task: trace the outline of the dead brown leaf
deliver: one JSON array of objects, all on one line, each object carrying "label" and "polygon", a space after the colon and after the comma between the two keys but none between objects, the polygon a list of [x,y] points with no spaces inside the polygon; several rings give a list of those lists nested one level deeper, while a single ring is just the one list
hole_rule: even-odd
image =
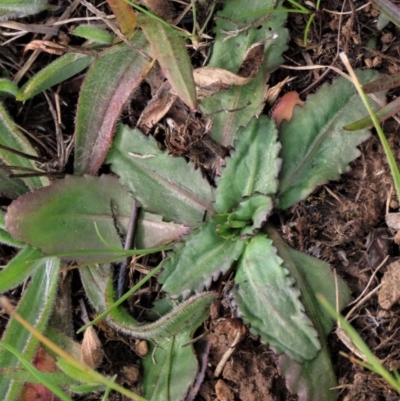
[{"label": "dead brown leaf", "polygon": [[384,275],[382,279],[382,286],[378,294],[378,301],[381,308],[386,309],[390,309],[393,305],[399,301],[400,297],[400,288],[398,284],[400,281],[400,261],[396,261],[387,266],[387,270]]}]

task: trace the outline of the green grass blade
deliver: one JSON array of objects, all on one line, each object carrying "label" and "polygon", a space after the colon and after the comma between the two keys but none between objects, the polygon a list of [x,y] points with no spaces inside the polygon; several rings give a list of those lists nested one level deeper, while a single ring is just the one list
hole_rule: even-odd
[{"label": "green grass blade", "polygon": [[[35,273],[31,281],[18,306],[18,312],[23,317],[40,331],[44,330],[51,313],[55,300],[59,275],[58,272],[60,264],[59,260],[55,258],[47,258],[44,266]],[[35,353],[39,341],[15,319],[11,318],[3,335],[2,341],[23,354],[26,359],[31,360]],[[21,389],[22,384],[10,380],[0,375],[0,395],[8,394],[6,400],[10,401],[17,397]],[[19,359],[4,348],[0,350],[0,367],[19,367]]]},{"label": "green grass blade", "polygon": [[32,375],[38,382],[44,385],[49,389],[63,401],[72,401],[72,399],[65,394],[59,387],[55,385],[44,375],[38,370],[19,352],[13,347],[4,342],[0,342],[0,347],[4,347],[6,349],[16,357],[21,363]]},{"label": "green grass blade", "polygon": [[347,69],[360,96],[373,122],[375,128],[377,132],[386,156],[390,169],[394,183],[395,188],[398,199],[400,199],[400,174],[398,166],[393,154],[391,150],[388,142],[379,123],[379,121],[374,111],[371,106],[370,101],[363,90],[353,69],[348,61],[347,57],[344,53],[340,53],[340,56]]}]

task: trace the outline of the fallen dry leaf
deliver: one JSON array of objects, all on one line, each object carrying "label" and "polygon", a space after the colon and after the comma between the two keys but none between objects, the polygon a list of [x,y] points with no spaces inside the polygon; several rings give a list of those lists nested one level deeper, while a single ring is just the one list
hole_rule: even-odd
[{"label": "fallen dry leaf", "polygon": [[235,399],[234,395],[232,391],[229,387],[223,380],[219,379],[216,384],[215,386],[215,390],[217,397],[218,401],[234,401]]},{"label": "fallen dry leaf", "polygon": [[400,262],[396,261],[387,266],[387,269],[382,279],[382,286],[379,291],[378,296],[378,301],[381,308],[386,309],[390,309],[393,305],[399,301],[400,297],[400,288],[398,284],[400,281]]},{"label": "fallen dry leaf", "polygon": [[293,115],[293,110],[296,105],[303,106],[304,102],[300,98],[298,93],[293,91],[287,93],[281,98],[273,109],[271,116],[271,119],[275,119],[278,127],[279,127],[283,120],[290,121]]}]

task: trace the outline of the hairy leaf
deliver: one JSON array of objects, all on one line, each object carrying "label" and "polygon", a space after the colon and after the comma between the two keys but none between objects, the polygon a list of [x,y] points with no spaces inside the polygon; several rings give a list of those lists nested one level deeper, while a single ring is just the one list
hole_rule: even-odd
[{"label": "hairy leaf", "polygon": [[[322,399],[330,401],[336,400],[337,394],[332,388],[336,387],[336,377],[331,362],[326,339],[333,327],[333,322],[328,313],[320,304],[316,297],[317,292],[321,294],[331,303],[335,304],[338,295],[339,310],[345,307],[350,299],[350,292],[343,280],[339,277],[335,278],[331,268],[328,264],[306,254],[292,249],[284,242],[275,229],[268,225],[266,229],[269,237],[273,239],[274,246],[277,248],[279,256],[283,258],[284,266],[296,280],[296,284],[302,294],[302,301],[309,316],[317,330],[322,347],[316,358],[301,364],[294,361],[286,355],[281,355],[278,362],[281,372],[285,376],[288,388],[294,393],[299,394],[299,401],[317,401]],[[336,295],[336,286],[338,290]]]},{"label": "hairy leaf", "polygon": [[115,37],[115,35],[110,32],[100,28],[94,26],[88,25],[80,25],[74,29],[72,33],[76,36],[82,37],[96,43],[105,44],[111,45]]},{"label": "hairy leaf", "polygon": [[[25,382],[38,384],[42,383],[39,378],[37,378],[33,375],[27,369],[21,368],[1,368],[0,371],[6,378],[24,383]],[[58,386],[63,386],[75,384],[79,383],[77,380],[67,375],[63,372],[52,372],[40,371],[40,375],[47,380]]]},{"label": "hairy leaf", "polygon": [[45,10],[49,7],[47,0],[34,0],[36,1],[28,0],[2,0],[0,4],[0,20],[4,20],[14,18],[22,18],[22,17],[35,14]]},{"label": "hairy leaf", "polygon": [[373,93],[377,92],[386,91],[390,89],[393,89],[400,86],[400,73],[394,73],[396,74],[388,75],[384,75],[362,86],[363,89],[365,93]]},{"label": "hairy leaf", "polygon": [[[23,134],[19,130],[14,123],[1,103],[0,104],[0,144],[9,148],[35,156],[37,156],[37,153]],[[36,167],[33,161],[4,149],[0,149],[0,157],[6,165],[11,166],[25,167],[26,168],[35,169]],[[49,180],[45,177],[37,178],[39,177],[33,177],[22,179],[29,189],[33,189],[48,185]]]},{"label": "hairy leaf", "polygon": [[277,131],[273,122],[264,116],[259,119],[253,118],[247,127],[241,130],[235,150],[231,152],[231,157],[226,159],[226,166],[223,170],[221,178],[217,180],[216,202],[214,206],[217,213],[230,213],[242,197],[249,196],[256,192],[267,195],[273,195],[277,190],[278,186],[277,177],[280,168],[281,162],[278,156],[280,145],[277,141]]},{"label": "hairy leaf", "polygon": [[277,364],[280,372],[286,379],[286,385],[291,392],[298,395],[298,401],[337,401],[338,397],[338,391],[334,388],[337,386],[335,374],[331,362],[328,350],[326,349],[317,354],[316,358],[311,361],[305,361],[302,363],[295,361],[285,354],[279,356]]},{"label": "hairy leaf", "polygon": [[47,89],[59,83],[63,82],[82,71],[89,66],[95,57],[79,54],[68,53],[58,58],[41,70],[29,79],[18,92],[16,100],[25,101],[33,97]]},{"label": "hairy leaf", "polygon": [[221,224],[225,223],[227,216],[216,216],[210,221],[202,224],[197,230],[187,237],[186,241],[179,251],[172,253],[164,264],[164,270],[160,277],[160,282],[163,283],[163,290],[167,292],[172,296],[176,297],[182,294],[186,296],[193,292],[197,293],[210,286],[212,280],[217,278],[221,273],[225,273],[240,256],[246,244],[246,240],[235,240],[225,239],[219,236],[216,232],[217,227]]},{"label": "hairy leaf", "polygon": [[22,179],[14,178],[9,177],[10,173],[8,170],[2,169],[0,167],[0,194],[8,198],[14,199],[23,194],[29,191],[28,187],[23,183]]},{"label": "hairy leaf", "polygon": [[[54,304],[57,290],[59,264],[59,259],[55,258],[45,259],[44,266],[36,271],[18,306],[17,310],[20,315],[38,330],[43,332],[46,326]],[[12,346],[24,355],[26,359],[31,360],[35,353],[39,341],[18,322],[13,318],[11,318],[3,335],[2,341]],[[0,375],[0,392],[3,396],[8,395],[3,399],[6,401],[13,401],[19,394],[22,387],[21,383],[14,382]],[[17,357],[0,347],[0,368],[5,367],[18,367],[19,363]]]},{"label": "hairy leaf", "polygon": [[[61,252],[85,250],[104,250],[108,249],[96,233],[95,222],[100,233],[107,242],[113,246],[121,248],[121,243],[114,225],[111,210],[111,202],[119,223],[125,228],[128,224],[132,204],[132,200],[126,188],[121,185],[115,177],[109,176],[94,177],[88,176],[80,177],[68,176],[64,179],[54,182],[49,186],[20,197],[9,206],[6,218],[6,228],[15,237],[23,240],[47,253],[53,254]],[[139,227],[142,234],[138,244],[147,247],[159,246],[161,242],[174,240],[187,231],[187,227],[163,223],[159,217],[144,215],[139,221]],[[81,261],[92,261],[101,259],[100,255],[82,255],[74,259]]]},{"label": "hairy leaf", "polygon": [[37,268],[43,267],[43,260],[31,260],[43,256],[39,250],[34,248],[26,247],[19,252],[0,272],[0,293],[6,292],[20,284],[35,272]]},{"label": "hairy leaf", "polygon": [[400,8],[391,1],[387,0],[374,0],[374,5],[392,22],[398,26],[400,26]]},{"label": "hairy leaf", "polygon": [[[379,122],[385,121],[387,119],[399,112],[400,108],[400,98],[397,98],[394,100],[375,112],[375,114]],[[350,124],[343,127],[344,130],[350,130],[348,131],[358,130],[366,128],[370,128],[374,125],[372,119],[369,115],[363,118],[362,119]]]},{"label": "hairy leaf", "polygon": [[[295,108],[292,121],[282,123],[279,136],[282,144],[280,156],[283,160],[280,176],[279,191],[278,195],[279,201],[278,208],[285,209],[308,196],[318,185],[323,184],[330,180],[338,179],[342,173],[349,170],[348,164],[360,155],[357,146],[369,137],[369,131],[363,130],[351,133],[345,131],[342,127],[365,115],[365,107],[351,84],[344,78],[339,78],[333,85],[324,85],[315,95],[310,95],[303,108]],[[362,71],[357,74],[362,83],[372,79],[376,74],[372,71]]]},{"label": "hairy leaf", "polygon": [[[152,343],[148,354],[144,357],[143,362],[144,375],[142,384],[144,395],[149,401],[155,401],[174,400],[178,401],[186,399],[186,395],[197,375],[199,368],[198,362],[191,346],[183,346],[191,340],[193,330],[185,330],[175,336],[165,338],[156,344]],[[154,358],[155,364],[152,359],[152,355],[155,350]],[[200,320],[197,325],[201,324]]]},{"label": "hairy leaf", "polygon": [[251,235],[255,233],[255,231],[261,227],[262,223],[264,223],[269,215],[272,209],[272,202],[270,197],[260,194],[254,194],[248,198],[244,199],[240,202],[238,207],[228,217],[228,221],[231,226],[236,222],[249,221],[249,225],[245,229],[241,231],[241,235]]},{"label": "hairy leaf", "polygon": [[[130,337],[146,339],[151,339],[158,341],[178,334],[188,330],[192,333],[209,313],[209,308],[211,303],[216,297],[216,293],[206,292],[191,297],[185,301],[177,305],[169,312],[154,322],[143,324],[139,323],[129,315],[123,307],[118,307],[112,310],[107,317],[107,323],[116,330]],[[107,288],[107,307],[110,307],[115,301],[114,291],[112,281],[110,278]]]},{"label": "hairy leaf", "polygon": [[112,171],[120,176],[121,182],[130,189],[146,211],[163,215],[165,219],[189,225],[195,225],[202,220],[205,212],[209,215],[213,216],[213,195],[210,185],[201,175],[200,171],[194,170],[192,163],[188,163],[182,158],[173,158],[159,149],[155,140],[142,134],[139,130],[132,130],[125,126],[121,125],[106,162],[112,164]]},{"label": "hairy leaf", "polygon": [[4,78],[0,78],[0,93],[10,95],[14,97],[17,95],[18,89],[17,85],[8,79]]},{"label": "hairy leaf", "polygon": [[97,311],[104,311],[107,309],[105,295],[108,282],[111,271],[109,264],[96,265],[87,266],[79,270],[83,286],[84,286],[86,296],[93,307]]},{"label": "hairy leaf", "polygon": [[272,199],[268,196],[257,193],[241,200],[237,208],[233,212],[228,215],[227,222],[217,228],[217,233],[226,239],[230,238],[232,239],[240,237],[242,238],[256,234],[258,230],[266,220],[272,209]]},{"label": "hairy leaf", "polygon": [[300,291],[294,287],[295,281],[288,275],[288,271],[282,266],[282,260],[277,254],[271,240],[264,235],[259,234],[251,239],[238,263],[233,292],[235,300],[238,306],[238,313],[243,319],[245,323],[250,325],[250,331],[256,335],[260,335],[262,341],[269,344],[279,353],[287,353],[291,358],[301,362],[312,359],[316,356],[321,346],[318,339],[317,333],[304,311],[304,307],[300,300]]},{"label": "hairy leaf", "polygon": [[[247,126],[252,116],[261,114],[264,104],[266,85],[270,72],[277,68],[283,60],[281,55],[286,48],[288,33],[284,26],[287,13],[274,13],[263,17],[255,16],[242,18],[243,14],[281,6],[282,1],[268,0],[256,0],[249,2],[244,2],[240,0],[232,0],[225,3],[223,10],[218,13],[215,30],[216,35],[209,66],[222,68],[235,73],[238,72],[247,51],[252,45],[261,41],[266,41],[264,52],[264,60],[256,77],[246,85],[233,87],[226,91],[222,91],[202,101],[201,108],[206,115],[222,109],[229,112],[213,114],[212,137],[218,142],[225,146],[233,146],[239,128]],[[273,39],[273,35],[278,35]]]},{"label": "hairy leaf", "polygon": [[[6,231],[5,224],[5,212],[2,210],[0,210],[0,243],[1,243],[18,248],[22,248],[27,247],[25,243],[21,241],[19,241],[13,237]],[[0,282],[1,284],[1,279]]]},{"label": "hairy leaf", "polygon": [[186,49],[185,43],[179,31],[151,17],[142,14],[138,16],[138,22],[144,33],[151,44],[154,56],[160,65],[172,88],[181,99],[186,104],[193,110],[197,108],[197,101],[191,61]]},{"label": "hairy leaf", "polygon": [[[215,298],[216,294],[210,292],[194,296],[183,302],[177,305],[160,318],[154,322],[145,324],[139,323],[120,306],[111,310],[107,317],[107,321],[112,327],[130,337],[148,339],[153,339],[159,341],[187,330],[192,331],[205,319],[209,312],[209,307],[211,303]],[[94,307],[100,314],[107,309],[115,302],[115,289],[114,289],[109,266],[103,265],[99,267],[92,266],[81,270],[81,275],[84,286],[88,291],[87,296]]]},{"label": "hairy leaf", "polygon": [[[152,64],[141,55],[129,48],[125,43],[104,51],[92,65],[83,84],[78,104],[75,134],[75,173],[81,175],[85,173],[94,174],[98,171],[106,156],[114,133],[115,127],[123,106],[146,75]],[[143,34],[138,33],[132,39],[135,45],[145,52],[149,50],[147,41]]]}]

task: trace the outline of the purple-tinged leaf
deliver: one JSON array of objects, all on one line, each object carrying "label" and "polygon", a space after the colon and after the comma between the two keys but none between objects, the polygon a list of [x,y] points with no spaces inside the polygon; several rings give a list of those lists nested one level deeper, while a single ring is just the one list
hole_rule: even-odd
[{"label": "purple-tinged leaf", "polygon": [[339,302],[339,310],[346,306],[350,298],[350,292],[343,280],[339,277],[335,277],[331,267],[325,262],[291,248],[284,242],[275,229],[267,224],[266,230],[268,237],[272,239],[279,255],[283,260],[283,266],[296,281],[296,285],[301,291],[301,300],[307,313],[318,332],[319,339],[322,347],[315,359],[300,364],[286,355],[280,355],[278,363],[281,373],[285,376],[287,385],[290,391],[299,395],[299,401],[317,401],[322,400],[333,401],[337,399],[337,392],[331,389],[336,387],[336,377],[331,362],[326,340],[333,327],[333,322],[328,313],[317,300],[316,293],[322,294],[330,303],[335,304],[337,295]]},{"label": "purple-tinged leaf", "polygon": [[172,88],[185,104],[186,104],[193,110],[197,109],[197,103],[195,85],[193,75],[192,65],[186,49],[185,42],[178,30],[171,27],[153,18],[143,15],[138,15],[138,22],[144,33],[151,44],[153,55],[157,60],[160,65]]},{"label": "purple-tinged leaf", "polygon": [[382,13],[392,22],[396,25],[400,27],[400,8],[393,3],[392,1],[388,0],[374,0],[373,2]]},{"label": "purple-tinged leaf", "polygon": [[[0,144],[9,148],[34,156],[38,156],[36,151],[15,124],[2,104],[0,102]],[[7,166],[16,166],[35,170],[36,166],[34,161],[21,156],[2,148],[0,151],[0,158]],[[22,179],[22,180],[29,189],[33,189],[48,185],[49,181],[47,177],[27,177]],[[24,188],[17,184],[16,186],[21,190]]]},{"label": "purple-tinged leaf", "polygon": [[[132,49],[125,44],[121,44],[105,51],[101,55],[92,65],[83,84],[78,105],[75,134],[75,173],[80,175],[87,174],[96,174],[107,154],[113,136],[117,121],[124,105],[132,93],[142,81],[152,64],[144,59],[142,55]],[[139,32],[132,39],[135,45],[147,53],[150,49],[144,35]]]},{"label": "purple-tinged leaf", "polygon": [[396,87],[400,86],[400,73],[395,73],[397,74],[381,76],[380,78],[379,78],[362,86],[363,89],[365,93],[369,94],[370,93],[374,93],[396,88]]},{"label": "purple-tinged leaf", "polygon": [[[376,116],[380,122],[384,121],[399,112],[400,108],[400,96],[393,101],[388,104],[379,110],[375,112]],[[345,130],[352,131],[362,129],[369,128],[373,126],[372,118],[368,116],[351,124],[347,125],[342,128]]]},{"label": "purple-tinged leaf", "polygon": [[94,58],[94,57],[86,55],[70,53],[68,53],[58,58],[30,78],[19,90],[17,96],[17,100],[21,101],[25,101],[33,97],[51,87],[66,80],[82,71],[90,65]]},{"label": "purple-tinged leaf", "polygon": [[[77,251],[92,250],[106,250],[107,248],[97,235],[95,228],[95,223],[101,235],[113,246],[121,248],[121,243],[113,223],[111,211],[111,202],[120,225],[125,229],[128,225],[132,200],[127,190],[115,177],[107,176],[96,177],[88,176],[82,177],[68,176],[64,179],[53,182],[51,185],[21,196],[10,205],[6,217],[6,228],[14,237],[21,239],[48,254]],[[187,227],[162,222],[160,217],[144,215],[139,219],[137,242],[138,246],[149,247],[157,246],[163,243],[178,239],[182,234],[187,232]],[[101,259],[101,255],[81,255],[80,257],[70,258],[84,262]]]}]

